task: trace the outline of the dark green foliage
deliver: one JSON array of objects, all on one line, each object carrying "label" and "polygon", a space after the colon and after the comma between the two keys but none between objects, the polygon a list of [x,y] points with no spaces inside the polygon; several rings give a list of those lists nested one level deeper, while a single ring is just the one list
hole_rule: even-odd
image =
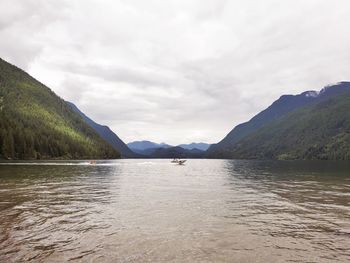
[{"label": "dark green foliage", "polygon": [[68,159],[72,158],[76,159],[95,158],[117,158],[121,155],[103,140],[99,136],[92,128],[88,126],[80,116],[71,109],[71,107],[48,88],[23,71],[0,59],[0,157],[8,159],[38,159],[57,158]]},{"label": "dark green foliage", "polygon": [[298,109],[280,118],[269,123],[261,128],[257,131],[245,137],[230,147],[221,152],[223,156],[231,158],[250,159],[311,159],[334,160],[350,160],[350,90],[345,90],[338,95],[331,97]]}]

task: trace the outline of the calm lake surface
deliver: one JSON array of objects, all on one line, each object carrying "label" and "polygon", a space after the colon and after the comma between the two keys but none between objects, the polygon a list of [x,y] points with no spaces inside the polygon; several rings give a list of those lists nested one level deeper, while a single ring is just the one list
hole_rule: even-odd
[{"label": "calm lake surface", "polygon": [[117,160],[113,161],[100,161],[96,166],[83,162],[57,162],[0,164],[0,262],[20,262],[24,261],[41,262],[255,262],[350,262],[350,162],[284,162],[213,160],[188,160],[185,166],[174,165],[168,160]]}]

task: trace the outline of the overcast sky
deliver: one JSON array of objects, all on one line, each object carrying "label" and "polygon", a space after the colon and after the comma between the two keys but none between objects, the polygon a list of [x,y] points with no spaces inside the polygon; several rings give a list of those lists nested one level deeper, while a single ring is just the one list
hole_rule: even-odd
[{"label": "overcast sky", "polygon": [[282,94],[295,94],[306,90],[319,89],[328,84],[350,79],[350,0],[240,0],[55,0],[0,0],[0,57],[22,68],[56,92],[61,97],[76,104],[80,109],[97,122],[110,126],[125,142],[144,139],[175,144],[203,141],[213,143],[219,141],[236,125],[247,120],[268,106]]}]

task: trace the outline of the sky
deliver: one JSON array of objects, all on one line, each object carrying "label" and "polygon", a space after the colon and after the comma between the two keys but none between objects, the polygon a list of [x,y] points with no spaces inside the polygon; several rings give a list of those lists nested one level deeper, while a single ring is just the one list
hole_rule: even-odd
[{"label": "sky", "polygon": [[81,110],[98,123],[108,125],[123,141],[148,140],[173,144],[200,142],[214,143],[221,140],[235,125],[248,120],[284,94],[297,94],[307,90],[319,90],[325,85],[350,79],[350,1],[342,0],[173,0],[0,0],[0,57],[21,68],[49,87],[59,96],[76,104]]}]

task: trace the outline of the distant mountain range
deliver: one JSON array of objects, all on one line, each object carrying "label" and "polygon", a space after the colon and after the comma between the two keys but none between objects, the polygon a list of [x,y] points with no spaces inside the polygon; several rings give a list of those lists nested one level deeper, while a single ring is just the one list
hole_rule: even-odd
[{"label": "distant mountain range", "polygon": [[206,143],[193,143],[195,142],[188,144],[182,144],[178,145],[178,146],[188,150],[197,149],[202,151],[206,151],[210,146],[210,144]]},{"label": "distant mountain range", "polygon": [[295,96],[289,95],[285,95],[281,97],[265,110],[260,113],[247,122],[237,126],[220,142],[212,146],[207,150],[206,157],[213,158],[265,159],[313,159],[350,160],[350,82],[341,82],[335,85],[328,86],[319,92],[313,91],[308,91]]},{"label": "distant mountain range", "polygon": [[136,152],[146,150],[152,148],[166,148],[171,147],[173,146],[164,143],[160,143],[160,144],[153,142],[145,140],[141,141],[136,141],[128,143],[127,146],[131,149]]},{"label": "distant mountain range", "polygon": [[120,158],[120,153],[101,138],[70,106],[47,87],[22,70],[0,59],[0,158],[5,159],[89,159]]},{"label": "distant mountain range", "polygon": [[104,140],[110,144],[113,148],[121,153],[122,157],[127,158],[136,158],[141,156],[137,154],[132,151],[108,126],[101,125],[97,123],[88,117],[82,112],[77,108],[77,106],[70,102],[67,102],[68,105],[83,118],[85,122],[97,132]]},{"label": "distant mountain range", "polygon": [[134,141],[136,142],[131,142],[127,144],[130,149],[134,152],[150,158],[199,158],[203,157],[204,153],[209,147],[211,145],[204,143],[200,143],[182,144],[177,146],[173,146],[165,143],[161,143],[159,144],[154,142],[148,141]]}]

